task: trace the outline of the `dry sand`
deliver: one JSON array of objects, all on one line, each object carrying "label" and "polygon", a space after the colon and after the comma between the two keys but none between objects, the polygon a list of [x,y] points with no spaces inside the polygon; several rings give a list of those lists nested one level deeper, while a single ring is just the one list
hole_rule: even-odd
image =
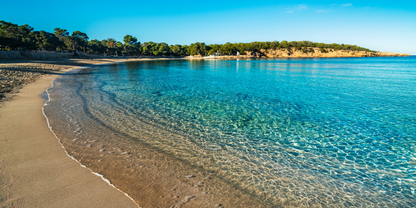
[{"label": "dry sand", "polygon": [[44,101],[40,96],[60,74],[74,67],[118,61],[127,61],[125,60],[73,60],[34,61],[23,60],[9,61],[0,62],[0,68],[7,66],[19,70],[28,70],[30,66],[37,66],[47,68],[54,67],[53,73],[49,73],[45,69],[46,74],[35,81],[21,88],[19,93],[12,99],[0,103],[0,207],[137,207],[138,205],[120,191],[107,184],[104,180],[94,174],[88,169],[81,167],[79,163],[67,156],[64,150],[49,128],[42,112]]},{"label": "dry sand", "polygon": [[[131,195],[141,207],[206,207],[268,207],[250,195],[242,192],[215,177],[209,177],[213,192],[207,192],[197,186],[201,180],[202,174],[188,180],[185,173],[179,172],[174,176],[169,175],[172,171],[162,169],[152,168],[151,163],[158,161],[169,161],[167,166],[183,167],[180,161],[169,160],[164,156],[146,164],[146,171],[138,177],[124,173],[122,168],[115,171],[96,169],[92,167],[84,168],[76,161],[67,156],[65,150],[51,131],[42,112],[44,101],[40,96],[59,75],[73,68],[95,64],[99,64],[124,61],[150,60],[148,59],[102,59],[98,60],[78,59],[61,59],[57,60],[28,60],[0,61],[0,68],[3,74],[0,78],[1,84],[10,88],[0,105],[0,207],[139,207],[134,201],[90,171],[100,172],[110,179],[118,187]],[[188,171],[192,169],[194,174],[199,172],[190,168],[182,168]]]}]

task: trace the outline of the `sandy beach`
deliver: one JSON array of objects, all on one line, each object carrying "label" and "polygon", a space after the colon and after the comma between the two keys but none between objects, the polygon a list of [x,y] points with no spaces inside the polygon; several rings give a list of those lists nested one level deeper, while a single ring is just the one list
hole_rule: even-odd
[{"label": "sandy beach", "polygon": [[[0,76],[3,98],[0,104],[0,207],[213,207],[269,207],[248,194],[241,191],[214,176],[199,173],[198,169],[171,158],[163,153],[157,153],[147,147],[134,144],[126,140],[126,151],[133,152],[140,152],[143,157],[140,162],[145,168],[135,167],[135,174],[131,174],[131,170],[122,167],[132,167],[130,155],[119,155],[110,159],[105,156],[102,162],[88,156],[90,150],[85,149],[81,156],[77,153],[72,152],[70,158],[66,153],[68,146],[67,139],[58,135],[59,139],[50,130],[46,119],[42,111],[44,103],[45,91],[50,87],[52,82],[62,74],[72,69],[107,63],[151,60],[153,59],[93,59],[23,60],[0,61]],[[103,174],[105,178],[110,180],[114,187],[94,173]],[[127,150],[134,146],[139,149]],[[189,178],[190,173],[196,175]],[[199,187],[203,182],[204,188]],[[290,203],[282,201],[283,204]]]},{"label": "sandy beach", "polygon": [[30,84],[20,86],[19,93],[14,93],[12,97],[0,103],[0,207],[139,207],[136,203],[120,191],[106,183],[102,178],[94,174],[88,169],[83,167],[76,161],[67,156],[64,150],[49,128],[42,112],[44,101],[40,96],[59,75],[73,68],[94,64],[100,64],[127,60],[88,60],[84,59],[74,60],[69,59],[65,60],[27,60],[5,61],[0,62],[0,69],[6,69],[14,68],[14,72],[21,70],[26,72],[35,68],[43,68],[43,71],[37,70],[39,74],[34,77],[28,77]]}]

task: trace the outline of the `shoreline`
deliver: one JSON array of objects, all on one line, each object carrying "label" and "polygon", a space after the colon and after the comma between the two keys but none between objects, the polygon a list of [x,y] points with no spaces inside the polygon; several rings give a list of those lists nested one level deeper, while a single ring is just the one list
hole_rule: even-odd
[{"label": "shoreline", "polygon": [[[227,186],[222,180],[202,174],[188,180],[184,171],[192,171],[194,175],[198,170],[194,167],[172,159],[162,154],[155,155],[152,150],[142,145],[139,150],[155,159],[145,162],[146,168],[139,179],[119,171],[122,163],[114,169],[108,170],[101,168],[95,169],[76,156],[68,153],[68,148],[65,144],[65,137],[60,137],[56,130],[52,130],[44,111],[46,90],[51,88],[55,80],[63,74],[77,68],[111,64],[117,62],[171,60],[167,58],[142,58],[140,59],[113,59],[87,60],[83,59],[45,60],[14,60],[0,61],[0,69],[4,69],[4,63],[14,65],[16,69],[25,71],[38,64],[53,66],[53,70],[45,71],[19,86],[15,86],[11,94],[7,95],[6,99],[0,100],[0,200],[1,207],[150,207],[170,205],[192,207],[205,207],[220,206],[231,207],[237,203],[240,207],[246,204],[252,204],[246,207],[259,207],[252,205],[262,203],[248,194]],[[220,187],[211,187],[219,193],[206,192],[195,185],[204,176]],[[180,175],[170,175],[171,169],[157,169],[152,163],[157,163],[168,160],[168,164],[181,169],[185,168]],[[164,177],[162,181],[152,181],[153,176]],[[221,195],[220,190],[226,191],[230,189],[234,191]],[[113,161],[125,161],[124,156]],[[175,195],[166,196],[173,191]],[[134,181],[134,186],[127,184]],[[260,207],[268,207],[266,204]]]},{"label": "shoreline", "polygon": [[24,59],[4,60],[0,60],[0,102],[4,101],[11,100],[14,94],[25,85],[33,82],[38,79],[41,75],[48,74],[53,74],[64,70],[68,71],[73,68],[88,67],[103,64],[108,64],[120,62],[142,61],[161,60],[172,60],[169,58],[115,58],[87,59],[80,59],[67,58],[63,59],[52,59],[34,60]]},{"label": "shoreline", "polygon": [[[215,191],[222,192],[217,189],[209,195],[205,195],[207,190],[199,189],[199,182],[219,185],[223,187],[228,186],[223,181],[217,180],[214,174],[207,175],[198,173],[198,168],[191,167],[186,170],[182,168],[182,164],[170,159],[163,154],[155,154],[151,151],[143,153],[152,149],[140,144],[141,154],[151,155],[155,160],[143,161],[143,167],[147,168],[141,172],[141,179],[118,175],[119,171],[104,170],[99,166],[90,165],[95,159],[91,157],[83,159],[84,155],[68,155],[69,146],[63,144],[67,138],[55,135],[42,108],[39,119],[39,111],[38,107],[47,105],[39,95],[52,87],[54,80],[64,73],[77,68],[97,65],[110,64],[116,62],[170,60],[166,58],[161,59],[118,59],[102,60],[74,60],[73,68],[68,67],[43,75],[34,82],[20,88],[21,92],[17,93],[12,99],[0,102],[0,182],[1,186],[0,193],[0,205],[7,207],[25,207],[31,205],[45,207],[72,207],[76,206],[101,207],[112,207],[116,206],[127,207],[135,207],[140,206],[147,207],[156,201],[165,203],[170,193],[162,190],[175,190],[177,196],[172,196],[177,205],[182,205],[178,196],[186,196],[184,200],[191,205],[200,205],[208,203],[212,205],[218,202],[227,207],[237,204],[233,201],[226,201],[227,198],[236,199],[242,201],[258,201],[248,197],[237,198],[233,196],[246,196],[248,193],[231,194],[227,196],[216,195]],[[131,164],[126,159],[136,155],[134,148],[128,150],[127,145],[122,152],[127,154],[119,154],[120,163],[114,170],[119,170]],[[101,62],[96,64],[75,65],[77,61],[88,62]],[[160,180],[160,184],[150,181],[153,176],[166,180]],[[86,184],[89,183],[102,186],[98,191]],[[129,184],[129,180],[143,184],[135,187]],[[156,162],[167,161],[157,167],[151,166]],[[210,176],[214,178],[211,183],[202,179]],[[71,158],[78,163],[68,168],[69,164],[74,162],[66,159]],[[170,174],[172,167],[178,168],[175,174]],[[32,183],[41,184],[42,188],[33,186]],[[79,166],[83,167],[83,175],[79,176],[81,171]],[[64,152],[55,146],[59,143]],[[191,180],[186,177],[190,174],[194,174]],[[160,191],[148,194],[151,189]],[[111,162],[104,159],[107,166]],[[103,180],[100,180],[92,174],[99,176]],[[78,177],[81,177],[84,182],[80,182]],[[175,188],[185,191],[178,192]],[[166,169],[159,167],[166,165]],[[35,177],[34,183],[30,180]],[[165,185],[167,189],[160,188]],[[55,195],[50,196],[51,191]],[[116,160],[111,160],[112,164]],[[48,153],[52,150],[53,154]],[[58,164],[55,160],[59,160]]]},{"label": "shoreline", "polygon": [[259,51],[253,52],[245,51],[245,55],[239,55],[205,56],[198,55],[188,57],[191,59],[205,59],[224,60],[247,59],[269,59],[306,58],[354,58],[377,57],[409,57],[410,54],[401,53],[381,52],[354,51],[338,50],[332,50],[323,52],[318,48],[314,48],[312,53],[308,52],[306,53],[300,50],[295,50],[293,47],[291,50],[285,49],[262,49]]},{"label": "shoreline", "polygon": [[[46,92],[48,99],[44,104],[42,107],[42,113],[46,120],[48,127],[50,131],[58,141],[58,142],[64,150],[66,155],[67,156],[78,163],[81,167],[88,169],[91,173],[99,177],[109,185],[122,193],[135,203],[140,208],[139,204],[136,203],[132,197],[118,188],[113,184],[112,184],[110,180],[106,178],[102,174],[95,172],[89,168],[84,165],[79,161],[68,153],[67,149],[65,147],[62,143],[58,136],[56,135],[51,126],[50,123],[49,119],[45,113],[45,106],[47,106],[49,101],[50,101],[50,96],[48,92],[49,89],[53,88],[56,77],[51,83],[50,87],[46,89],[45,93]],[[65,73],[70,72],[74,70],[79,70],[83,68],[74,68],[65,72]],[[97,64],[99,65],[94,65],[90,66],[90,67],[107,65],[105,64]],[[84,67],[87,68],[89,67]]]},{"label": "shoreline", "polygon": [[[64,146],[69,156],[93,172],[102,175],[118,188],[122,190],[132,198],[142,207],[211,207],[215,205],[229,207],[270,207],[261,202],[250,193],[239,190],[222,179],[218,178],[217,174],[210,171],[200,169],[193,164],[188,163],[162,151],[157,153],[159,143],[135,142],[133,138],[123,133],[113,131],[104,125],[98,125],[94,119],[87,115],[89,111],[84,112],[74,117],[67,117],[63,111],[54,111],[50,109],[62,105],[54,103],[68,97],[72,98],[64,102],[72,106],[78,106],[78,104],[70,102],[82,99],[82,97],[73,97],[64,90],[67,89],[72,93],[78,94],[69,87],[63,86],[51,89],[48,93],[52,99],[50,107],[45,107],[45,112],[51,122],[53,132]],[[167,137],[173,136],[168,131],[158,133]],[[147,127],[142,126],[138,120],[138,125],[146,132]],[[83,128],[83,122],[87,123],[90,128]],[[57,98],[56,92],[62,96]],[[114,141],[118,141],[118,145],[114,145]],[[65,79],[70,77],[62,77]],[[83,107],[76,108],[85,109]],[[108,136],[117,135],[114,137]]]},{"label": "shoreline", "polygon": [[[70,159],[65,153],[65,149],[58,143],[56,138],[50,130],[42,111],[45,102],[41,96],[54,80],[62,74],[74,68],[117,62],[137,61],[147,59],[112,60],[114,59],[82,60],[52,60],[41,61],[49,64],[54,61],[57,71],[36,76],[29,84],[21,85],[14,89],[12,96],[0,102],[0,181],[2,185],[0,191],[0,206],[5,207],[85,207],[139,207],[136,203],[124,193],[108,185],[104,179],[87,168],[82,168],[79,162]],[[9,64],[20,65],[21,70],[27,70],[32,63],[37,65],[39,61],[27,60],[23,61],[19,60],[0,62]]]}]

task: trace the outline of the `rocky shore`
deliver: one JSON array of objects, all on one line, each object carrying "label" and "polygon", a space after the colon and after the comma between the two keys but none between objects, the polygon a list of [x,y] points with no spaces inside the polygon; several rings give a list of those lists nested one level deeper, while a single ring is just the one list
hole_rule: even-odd
[{"label": "rocky shore", "polygon": [[259,51],[252,52],[246,51],[244,55],[240,55],[238,56],[234,55],[214,56],[205,57],[199,56],[193,56],[192,59],[241,59],[264,58],[331,58],[354,57],[388,57],[405,56],[409,56],[409,54],[402,53],[380,52],[354,51],[326,49],[322,50],[319,48],[308,48],[308,50],[297,50],[294,48],[288,49],[262,49]]},{"label": "rocky shore", "polygon": [[4,60],[0,61],[0,102],[11,98],[19,89],[27,84],[34,82],[39,77],[44,74],[56,74],[56,72],[73,68],[80,67],[84,67],[96,64],[101,64],[114,62],[121,61],[127,61],[120,59],[49,59],[45,60]]},{"label": "rocky shore", "polygon": [[57,67],[53,65],[42,63],[0,63],[0,100],[6,98],[7,93],[12,93],[16,91],[15,87],[22,86],[22,84],[27,84],[32,82],[41,75],[46,73],[50,73],[54,71],[58,71],[66,67]]}]

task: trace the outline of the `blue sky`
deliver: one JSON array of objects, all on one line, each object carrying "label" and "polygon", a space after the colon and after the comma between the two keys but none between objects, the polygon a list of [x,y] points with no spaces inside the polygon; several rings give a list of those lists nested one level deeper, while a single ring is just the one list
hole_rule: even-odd
[{"label": "blue sky", "polygon": [[172,44],[187,44],[195,42],[216,43],[284,40],[293,41],[308,40],[316,42],[353,44],[379,51],[398,52],[408,53],[416,55],[416,1],[369,1],[273,1],[269,0],[255,1],[236,0],[222,1],[215,0],[205,1],[148,1],[48,1],[43,0],[35,1],[24,1],[5,1],[1,3],[2,7],[0,19],[18,24],[29,24],[37,30],[43,30],[51,32],[57,27],[63,28],[69,31],[79,30],[88,34],[91,39],[105,39],[110,37],[122,41],[124,35],[129,34],[138,38],[142,42],[151,41]]}]

